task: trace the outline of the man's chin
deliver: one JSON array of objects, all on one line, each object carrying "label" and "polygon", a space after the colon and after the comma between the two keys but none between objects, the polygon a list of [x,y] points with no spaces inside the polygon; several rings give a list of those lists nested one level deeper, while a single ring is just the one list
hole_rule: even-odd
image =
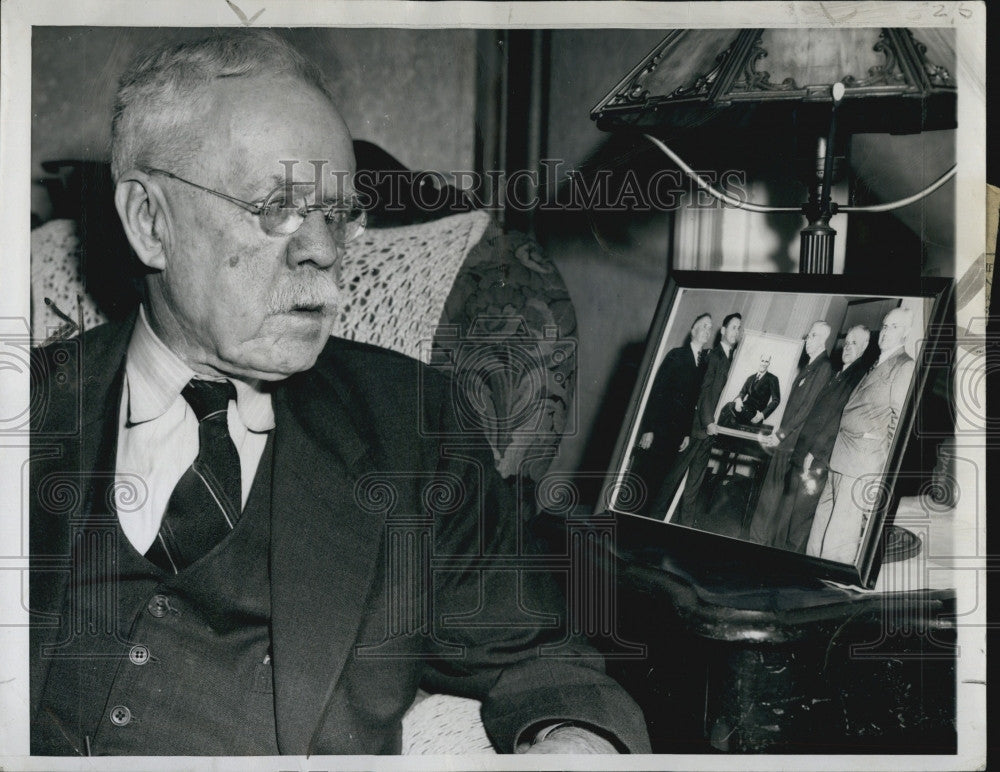
[{"label": "man's chin", "polygon": [[263,346],[252,352],[243,352],[243,356],[235,357],[230,361],[221,362],[218,368],[228,374],[246,379],[258,379],[264,381],[279,381],[312,368],[326,343],[328,336],[323,336],[307,342],[299,340],[290,341],[286,339],[278,340],[267,346]]}]

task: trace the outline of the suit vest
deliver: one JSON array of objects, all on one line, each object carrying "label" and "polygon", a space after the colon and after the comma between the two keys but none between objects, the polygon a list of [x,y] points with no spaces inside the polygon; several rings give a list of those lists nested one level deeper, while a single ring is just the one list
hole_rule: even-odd
[{"label": "suit vest", "polygon": [[233,530],[210,553],[175,576],[160,570],[136,551],[121,529],[113,506],[95,507],[85,525],[73,534],[72,573],[61,616],[59,642],[40,655],[52,657],[38,713],[32,723],[32,754],[51,755],[277,755],[270,649],[270,600],[268,568],[273,432],[267,443],[244,511]]}]

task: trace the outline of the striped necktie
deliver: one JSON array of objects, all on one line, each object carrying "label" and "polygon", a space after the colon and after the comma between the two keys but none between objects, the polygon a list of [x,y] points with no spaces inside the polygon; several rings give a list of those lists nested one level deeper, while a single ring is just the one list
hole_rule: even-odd
[{"label": "striped necktie", "polygon": [[210,381],[193,378],[182,391],[182,395],[192,408],[199,422],[199,448],[197,456],[178,482],[169,500],[159,532],[146,557],[165,570],[177,573],[205,555],[229,533],[239,517],[241,509],[241,484],[239,456],[228,430],[227,414],[229,401],[237,399],[235,389],[230,381]]}]

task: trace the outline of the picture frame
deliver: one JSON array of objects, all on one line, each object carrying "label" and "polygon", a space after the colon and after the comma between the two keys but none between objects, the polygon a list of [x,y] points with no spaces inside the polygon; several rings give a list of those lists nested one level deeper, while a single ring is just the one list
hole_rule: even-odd
[{"label": "picture frame", "polygon": [[[650,333],[639,375],[605,480],[599,511],[614,514],[626,530],[636,519],[660,521],[663,547],[713,560],[726,559],[759,566],[762,575],[791,574],[872,588],[880,570],[883,537],[898,499],[896,483],[919,403],[932,369],[948,365],[941,339],[951,294],[951,279],[878,280],[836,276],[674,271],[665,286]],[[758,425],[724,420],[723,413],[758,370],[773,367],[779,402]],[[720,325],[734,313],[740,313],[741,336],[728,353],[728,364],[706,364],[692,340],[694,319],[710,315],[713,335],[705,348],[722,351]],[[889,329],[871,329],[860,353],[853,351],[866,334],[857,325],[860,308],[876,309]],[[695,421],[699,408],[714,426],[711,431]],[[843,341],[852,328],[852,353],[844,355]],[[701,369],[691,393],[691,370],[697,360]],[[656,433],[667,439],[667,448],[656,451]],[[760,366],[761,352],[771,352],[767,368]],[[718,387],[720,371],[726,370],[724,386]],[[687,377],[675,368],[678,361],[686,368]],[[881,359],[880,337],[888,349]],[[821,339],[822,350],[809,338]]]}]

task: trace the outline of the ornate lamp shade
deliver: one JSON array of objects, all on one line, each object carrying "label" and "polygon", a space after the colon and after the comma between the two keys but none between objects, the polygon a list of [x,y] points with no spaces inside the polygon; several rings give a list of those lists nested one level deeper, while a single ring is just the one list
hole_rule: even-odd
[{"label": "ornate lamp shade", "polygon": [[[835,162],[854,133],[905,134],[956,128],[956,99],[954,31],[945,29],[863,28],[771,29],[703,29],[670,31],[590,112],[602,131],[641,131],[691,177],[698,177],[663,141],[698,130],[698,137],[730,141],[742,135],[752,143],[762,136],[795,137],[816,149],[809,171],[810,200],[799,207],[768,207],[733,200],[696,178],[697,184],[728,204],[758,212],[802,212],[810,223],[801,232],[800,271],[825,274],[832,270],[835,232],[829,220],[839,212],[866,211],[864,207],[839,205],[830,199]],[[954,168],[915,196],[868,210],[888,211],[927,196],[954,174]]]},{"label": "ornate lamp shade", "polygon": [[843,83],[845,92],[838,116],[838,129],[849,133],[866,132],[908,133],[956,127],[956,85],[953,74],[954,45],[948,31],[933,29],[703,29],[671,31],[590,113],[602,130],[633,129],[672,132],[725,119],[730,126],[750,126],[797,115],[797,123],[829,122],[832,84]]}]

